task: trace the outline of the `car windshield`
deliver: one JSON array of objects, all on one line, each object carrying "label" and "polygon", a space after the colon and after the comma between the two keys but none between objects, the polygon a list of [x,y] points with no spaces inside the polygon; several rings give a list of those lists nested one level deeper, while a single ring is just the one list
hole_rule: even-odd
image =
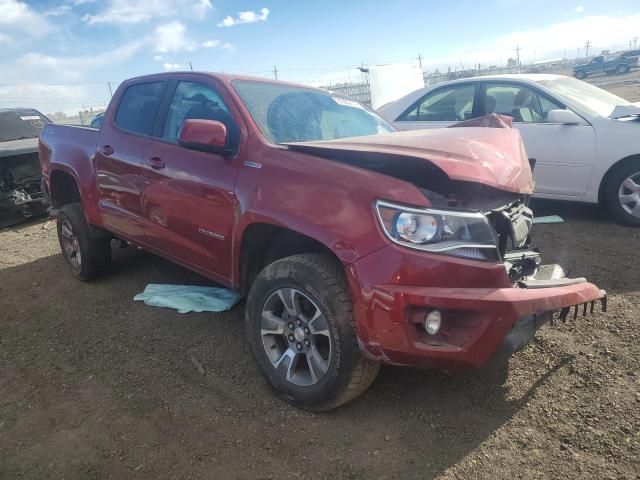
[{"label": "car windshield", "polygon": [[569,77],[556,77],[558,78],[539,80],[539,84],[549,89],[559,97],[566,100],[569,103],[573,103],[579,106],[589,114],[598,116],[607,117],[612,113],[616,106],[628,106],[632,104],[624,99],[588,83]]},{"label": "car windshield", "polygon": [[0,111],[0,142],[28,138],[35,138],[39,136],[41,130],[45,123],[50,123],[50,121],[36,110],[10,110],[8,111]]},{"label": "car windshield", "polygon": [[319,90],[267,82],[236,80],[233,85],[265,138],[272,143],[297,142],[327,140],[349,137],[361,136],[394,131],[395,129],[382,118],[359,103],[346,97]]}]

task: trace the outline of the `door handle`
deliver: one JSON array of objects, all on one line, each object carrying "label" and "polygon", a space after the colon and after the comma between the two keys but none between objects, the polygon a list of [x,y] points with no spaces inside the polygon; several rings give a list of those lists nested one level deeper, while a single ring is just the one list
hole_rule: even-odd
[{"label": "door handle", "polygon": [[154,169],[161,169],[165,167],[165,161],[158,157],[153,157],[146,160],[146,163]]},{"label": "door handle", "polygon": [[109,145],[105,145],[99,149],[99,153],[104,154],[102,155],[108,156],[112,155],[114,152],[113,148]]}]

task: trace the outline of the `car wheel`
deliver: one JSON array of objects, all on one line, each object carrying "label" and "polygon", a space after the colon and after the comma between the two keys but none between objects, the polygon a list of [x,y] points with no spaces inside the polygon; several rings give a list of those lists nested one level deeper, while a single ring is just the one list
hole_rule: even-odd
[{"label": "car wheel", "polygon": [[342,266],[329,257],[318,254],[300,254],[281,259],[267,266],[257,277],[250,290],[246,304],[245,325],[249,343],[265,378],[281,397],[295,406],[312,410],[329,410],[354,399],[369,387],[377,375],[380,365],[364,357],[360,352],[356,334],[351,302]]},{"label": "car wheel", "polygon": [[67,261],[76,277],[82,280],[89,280],[98,276],[106,271],[110,265],[111,257],[110,239],[94,239],[90,237],[88,226],[80,202],[61,207],[57,220],[57,229],[59,241],[63,255]]},{"label": "car wheel", "polygon": [[575,72],[574,76],[578,79],[582,80],[582,79],[586,78],[587,74],[583,71],[578,71],[576,72]]},{"label": "car wheel", "polygon": [[617,68],[617,73],[620,74],[624,74],[629,72],[629,66],[627,65],[619,65]]},{"label": "car wheel", "polygon": [[623,224],[636,227],[640,227],[640,160],[635,162],[619,166],[610,176],[605,186],[604,197],[607,208],[613,217],[619,222]]}]

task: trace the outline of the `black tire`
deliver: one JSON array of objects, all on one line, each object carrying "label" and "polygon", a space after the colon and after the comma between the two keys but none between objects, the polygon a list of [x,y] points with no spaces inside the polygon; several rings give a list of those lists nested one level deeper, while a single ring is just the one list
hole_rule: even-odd
[{"label": "black tire", "polygon": [[587,77],[587,76],[586,72],[582,71],[578,70],[580,71],[576,71],[574,75],[576,78],[581,80]]},{"label": "black tire", "polygon": [[[82,280],[89,280],[97,277],[108,271],[111,261],[111,252],[110,239],[91,239],[89,227],[87,223],[80,203],[74,203],[63,206],[60,210],[57,220],[57,231],[62,253],[75,276]],[[68,247],[70,243],[73,243],[74,253]],[[69,237],[69,228],[74,239]],[[79,251],[79,256],[74,251]]]},{"label": "black tire", "polygon": [[[606,208],[614,219],[622,224],[634,227],[640,227],[640,217],[633,215],[626,210],[619,197],[620,190],[624,181],[631,177],[636,177],[640,179],[640,160],[635,160],[621,165],[614,170],[607,180],[604,189],[604,193],[603,197]],[[627,192],[632,193],[624,188],[623,193]],[[627,208],[631,205],[636,206],[628,203]]]},{"label": "black tire", "polygon": [[[318,411],[333,409],[353,399],[363,393],[373,383],[381,364],[365,358],[361,353],[358,344],[350,298],[342,265],[327,256],[319,254],[299,254],[282,259],[268,265],[256,278],[250,290],[246,305],[245,324],[248,340],[263,374],[268,382],[284,400],[298,407]],[[267,302],[282,290],[292,290],[311,301],[313,306],[326,320],[326,325],[331,343],[331,352],[326,360],[328,367],[322,377],[314,384],[299,386],[286,378],[282,369],[278,370],[268,355],[264,341],[262,326],[263,309],[267,308]],[[288,342],[285,332],[279,342]],[[290,356],[285,369],[294,362]],[[273,336],[280,338],[279,333]]]},{"label": "black tire", "polygon": [[628,73],[630,69],[629,66],[630,65],[622,64],[624,65],[619,65],[616,70],[618,74],[624,74]]}]

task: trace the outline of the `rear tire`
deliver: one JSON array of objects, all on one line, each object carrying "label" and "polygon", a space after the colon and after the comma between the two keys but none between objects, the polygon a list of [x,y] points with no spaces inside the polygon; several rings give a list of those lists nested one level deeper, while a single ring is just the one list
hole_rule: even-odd
[{"label": "rear tire", "polygon": [[574,75],[576,78],[581,80],[587,77],[587,74],[583,71],[576,71]]},{"label": "rear tire", "polygon": [[97,277],[107,271],[111,262],[111,254],[110,239],[91,239],[89,227],[87,223],[80,203],[74,203],[63,206],[60,210],[57,220],[57,231],[62,253],[70,266],[74,275],[81,280],[89,280]]},{"label": "rear tire", "polygon": [[298,407],[318,411],[333,409],[355,398],[366,390],[374,380],[380,368],[380,364],[367,359],[361,354],[356,334],[351,301],[342,267],[330,257],[319,254],[299,254],[279,260],[267,266],[258,276],[251,287],[246,304],[245,326],[249,343],[265,378],[284,400]]},{"label": "rear tire", "polygon": [[619,65],[616,70],[618,74],[624,74],[628,73],[630,69],[628,65]]},{"label": "rear tire", "polygon": [[614,170],[607,180],[604,189],[604,201],[607,209],[615,220],[625,225],[636,227],[640,227],[640,159],[632,162],[621,165]]}]

